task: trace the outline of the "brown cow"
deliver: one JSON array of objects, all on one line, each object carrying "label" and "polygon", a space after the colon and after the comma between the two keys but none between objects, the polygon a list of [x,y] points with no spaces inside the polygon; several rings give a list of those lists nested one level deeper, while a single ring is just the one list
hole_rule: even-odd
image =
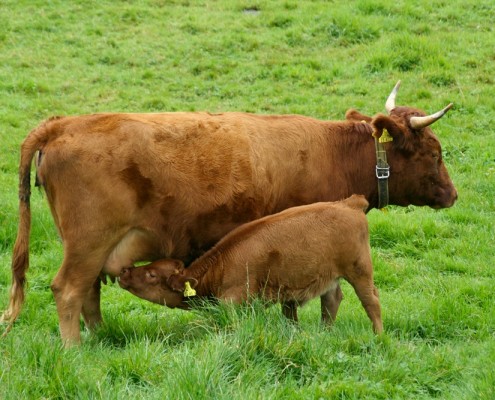
[{"label": "brown cow", "polygon": [[[9,306],[2,316],[9,329],[19,314],[24,300],[25,275],[28,267],[30,220],[30,166],[37,151],[37,181],[44,187],[53,217],[64,245],[64,261],[52,284],[59,317],[62,340],[67,344],[80,342],[79,320],[81,313],[89,329],[101,321],[99,275],[119,276],[122,266],[169,257],[189,262],[207,250],[230,230],[243,223],[298,205],[343,199],[354,193],[364,195],[372,208],[379,205],[376,171],[377,155],[373,135],[380,137],[385,128],[394,140],[382,145],[390,166],[388,182],[389,203],[404,206],[411,204],[439,208],[453,206],[457,193],[442,160],[440,143],[428,126],[443,115],[448,108],[429,116],[416,109],[394,106],[397,85],[386,103],[389,115],[379,114],[372,119],[351,111],[346,121],[322,121],[299,115],[266,116],[241,113],[212,114],[208,113],[105,114],[51,118],[29,133],[21,147],[19,200],[20,217],[18,234],[13,252],[12,271],[13,277]],[[328,296],[336,313],[342,294],[339,286]]]},{"label": "brown cow", "polygon": [[280,301],[285,315],[290,319],[297,320],[297,306],[302,305],[314,297],[321,296],[322,320],[329,323],[333,321],[331,305],[327,303],[325,293],[334,289],[341,277],[347,280],[354,288],[373,325],[374,332],[379,333],[383,330],[377,289],[374,285],[367,222],[364,212],[369,205],[363,196],[354,195],[346,200],[332,203],[322,202],[290,208],[278,213],[244,224],[230,232],[211,249],[185,269],[182,261],[169,259],[159,260],[145,266],[124,269],[120,274],[119,285],[138,297],[173,308],[189,308],[186,283],[196,290],[199,297],[214,297],[239,304],[256,295],[270,302]]}]

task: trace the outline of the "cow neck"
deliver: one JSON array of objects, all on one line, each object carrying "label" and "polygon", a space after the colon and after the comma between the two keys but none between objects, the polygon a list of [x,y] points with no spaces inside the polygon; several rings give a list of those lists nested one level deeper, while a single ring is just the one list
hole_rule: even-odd
[{"label": "cow neck", "polygon": [[[374,140],[375,154],[376,163],[374,168],[377,181],[376,185],[371,184],[371,186],[366,191],[360,186],[361,182],[357,183],[357,186],[353,189],[354,193],[358,193],[366,195],[370,204],[370,209],[373,208],[384,209],[389,203],[389,195],[388,180],[390,176],[390,167],[388,163],[386,151],[384,147],[384,143],[394,140],[385,129],[380,136],[371,124],[364,120],[357,123],[355,121],[353,125],[361,135],[365,135],[366,151],[365,149],[366,154],[372,149],[368,149],[370,135]],[[371,164],[365,168],[372,168]],[[370,163],[374,162],[370,158]],[[349,179],[353,179],[352,175]]]}]

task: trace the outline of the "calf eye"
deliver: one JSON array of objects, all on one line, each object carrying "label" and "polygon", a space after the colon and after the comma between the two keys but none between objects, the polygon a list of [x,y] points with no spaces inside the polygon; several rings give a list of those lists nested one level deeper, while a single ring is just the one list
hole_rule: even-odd
[{"label": "calf eye", "polygon": [[153,272],[147,271],[145,275],[147,280],[153,281],[156,280],[156,276],[157,277],[155,273]]}]

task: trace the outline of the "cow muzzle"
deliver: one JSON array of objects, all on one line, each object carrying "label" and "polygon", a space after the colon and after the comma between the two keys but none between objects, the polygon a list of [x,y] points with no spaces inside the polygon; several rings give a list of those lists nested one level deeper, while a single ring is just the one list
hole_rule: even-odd
[{"label": "cow muzzle", "polygon": [[452,207],[454,205],[458,198],[458,193],[456,189],[454,188],[451,193],[451,195],[448,201],[446,202],[445,207],[446,208]]},{"label": "cow muzzle", "polygon": [[453,206],[457,200],[458,198],[458,193],[456,189],[452,186],[451,188],[443,190],[442,191],[439,195],[437,199],[436,204],[431,206],[432,208],[436,209],[449,208]]}]

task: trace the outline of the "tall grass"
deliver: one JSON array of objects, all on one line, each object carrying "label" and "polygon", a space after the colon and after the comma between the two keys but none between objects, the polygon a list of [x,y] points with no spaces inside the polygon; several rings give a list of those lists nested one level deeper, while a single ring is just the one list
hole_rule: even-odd
[{"label": "tall grass", "polygon": [[6,307],[10,282],[10,258],[17,227],[17,170],[20,141],[46,116],[111,111],[237,110],[265,113],[299,113],[323,119],[341,119],[350,106],[370,115],[383,111],[385,98],[398,78],[404,81],[397,102],[434,112],[453,100],[455,108],[433,127],[443,143],[445,160],[459,192],[459,201],[452,209],[436,211],[430,209],[389,207],[387,212],[372,211],[369,216],[376,286],[380,289],[385,335],[374,337],[369,322],[350,285],[343,284],[345,297],[334,328],[326,329],[319,324],[319,304],[315,300],[301,310],[299,327],[284,320],[278,307],[265,308],[259,303],[244,307],[220,306],[190,313],[166,309],[137,299],[112,284],[103,288],[102,307],[106,323],[93,335],[85,333],[82,348],[66,350],[61,349],[55,305],[49,286],[62,260],[62,249],[43,195],[33,189],[32,208],[31,267],[25,308],[11,333],[0,341],[0,399],[28,398],[267,399],[299,398],[382,399],[440,398],[445,399],[495,399],[494,217],[495,197],[494,115],[495,7],[488,1],[470,0],[400,1],[371,0],[345,1],[167,1],[155,0],[82,2],[84,1],[3,1],[0,16],[0,307]]}]

